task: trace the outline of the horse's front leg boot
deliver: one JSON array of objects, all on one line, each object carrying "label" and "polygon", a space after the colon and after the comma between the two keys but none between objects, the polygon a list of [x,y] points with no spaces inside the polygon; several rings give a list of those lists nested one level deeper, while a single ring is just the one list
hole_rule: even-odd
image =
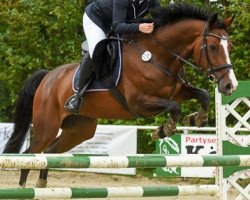
[{"label": "horse's front leg boot", "polygon": [[195,118],[198,114],[198,112],[194,112],[196,113],[193,113],[184,117],[183,122],[184,125],[187,126],[195,126],[196,125]]},{"label": "horse's front leg boot", "polygon": [[176,129],[176,126],[177,122],[176,122],[171,118],[169,118],[169,120],[165,126],[164,124],[163,131],[163,132],[166,137],[171,137],[174,133]]},{"label": "horse's front leg boot", "polygon": [[201,127],[205,126],[208,120],[208,114],[204,109],[200,108],[198,112],[193,113],[184,117],[183,122],[185,126],[194,126]]},{"label": "horse's front leg boot", "polygon": [[151,135],[151,139],[154,141],[158,141],[156,140],[164,138],[166,137],[163,131],[163,125],[159,126]]},{"label": "horse's front leg boot", "polygon": [[47,186],[47,180],[45,180],[40,178],[37,180],[36,187],[37,188],[46,188]]},{"label": "horse's front leg boot", "polygon": [[195,117],[195,123],[197,127],[201,127],[205,126],[208,120],[208,114],[204,109],[200,108],[198,113]]}]

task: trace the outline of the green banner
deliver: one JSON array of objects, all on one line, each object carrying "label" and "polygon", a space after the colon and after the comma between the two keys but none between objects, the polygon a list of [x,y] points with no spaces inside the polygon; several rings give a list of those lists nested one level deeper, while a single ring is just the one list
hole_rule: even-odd
[{"label": "green banner", "polygon": [[[169,154],[181,154],[181,135],[175,135],[170,138],[167,138],[161,139],[157,141],[156,150],[157,153],[162,154],[168,155]],[[163,168],[156,168],[156,174],[157,176],[166,177],[181,177],[181,167],[165,167]]]}]

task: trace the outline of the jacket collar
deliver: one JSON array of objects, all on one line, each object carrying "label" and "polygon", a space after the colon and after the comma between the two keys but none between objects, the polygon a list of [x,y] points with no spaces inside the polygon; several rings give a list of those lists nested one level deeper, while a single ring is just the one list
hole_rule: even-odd
[{"label": "jacket collar", "polygon": [[134,18],[137,18],[143,15],[148,9],[150,0],[142,0],[144,1],[140,4],[142,5],[139,5],[139,0],[132,0],[132,4],[134,11]]}]

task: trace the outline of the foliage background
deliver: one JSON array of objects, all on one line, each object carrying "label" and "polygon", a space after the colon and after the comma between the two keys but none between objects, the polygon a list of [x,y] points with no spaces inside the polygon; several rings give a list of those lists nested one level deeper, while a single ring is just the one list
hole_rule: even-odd
[{"label": "foliage background", "polygon": [[[1,0],[0,5],[0,105],[0,122],[12,122],[15,103],[23,82],[30,74],[39,69],[53,69],[63,64],[73,62],[80,60],[81,52],[81,43],[84,38],[82,27],[82,17],[85,6],[88,4],[87,0],[72,0],[68,1],[62,0],[39,0]],[[219,13],[223,17],[229,16],[236,14],[235,22],[230,30],[231,38],[234,44],[234,49],[231,58],[235,66],[235,72],[238,79],[243,80],[250,78],[250,71],[249,67],[250,59],[249,37],[250,29],[250,9],[249,0],[224,0],[211,3],[207,0],[188,0],[189,3],[201,6]],[[197,76],[195,71],[190,70],[188,79],[193,84],[201,88],[205,88],[209,90],[212,97],[211,110],[209,123],[210,127],[214,125],[214,106],[213,97],[214,85],[207,82],[203,76]],[[164,113],[155,118],[140,119],[127,121],[119,120],[114,121],[110,120],[100,120],[100,123],[129,124],[152,125],[158,125],[165,122],[168,114]],[[196,111],[196,107],[195,100],[182,104],[183,117],[191,111]],[[166,5],[170,3],[168,0],[161,0],[162,5]],[[178,0],[172,2],[183,2]]]}]

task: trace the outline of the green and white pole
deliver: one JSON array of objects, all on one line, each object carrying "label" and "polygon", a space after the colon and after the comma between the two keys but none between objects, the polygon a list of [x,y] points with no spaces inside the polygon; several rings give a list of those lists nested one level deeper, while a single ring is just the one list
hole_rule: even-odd
[{"label": "green and white pole", "polygon": [[28,154],[12,155],[0,154],[0,168],[35,169],[58,168],[144,168],[167,167],[175,167],[179,166],[184,167],[226,166],[250,166],[250,155],[225,155],[221,156],[215,155],[190,155],[188,156],[184,155],[166,156],[159,154],[146,154],[131,156],[90,156],[75,154],[61,154],[57,155],[49,154]]},{"label": "green and white pole", "polygon": [[219,191],[219,187],[215,185],[197,185],[195,186],[173,186],[167,187],[169,186],[161,187],[117,187],[95,188],[22,188],[4,189],[0,189],[0,199],[66,199],[89,198],[115,198],[138,197],[149,197],[172,196],[176,196],[213,195],[217,194]]}]

